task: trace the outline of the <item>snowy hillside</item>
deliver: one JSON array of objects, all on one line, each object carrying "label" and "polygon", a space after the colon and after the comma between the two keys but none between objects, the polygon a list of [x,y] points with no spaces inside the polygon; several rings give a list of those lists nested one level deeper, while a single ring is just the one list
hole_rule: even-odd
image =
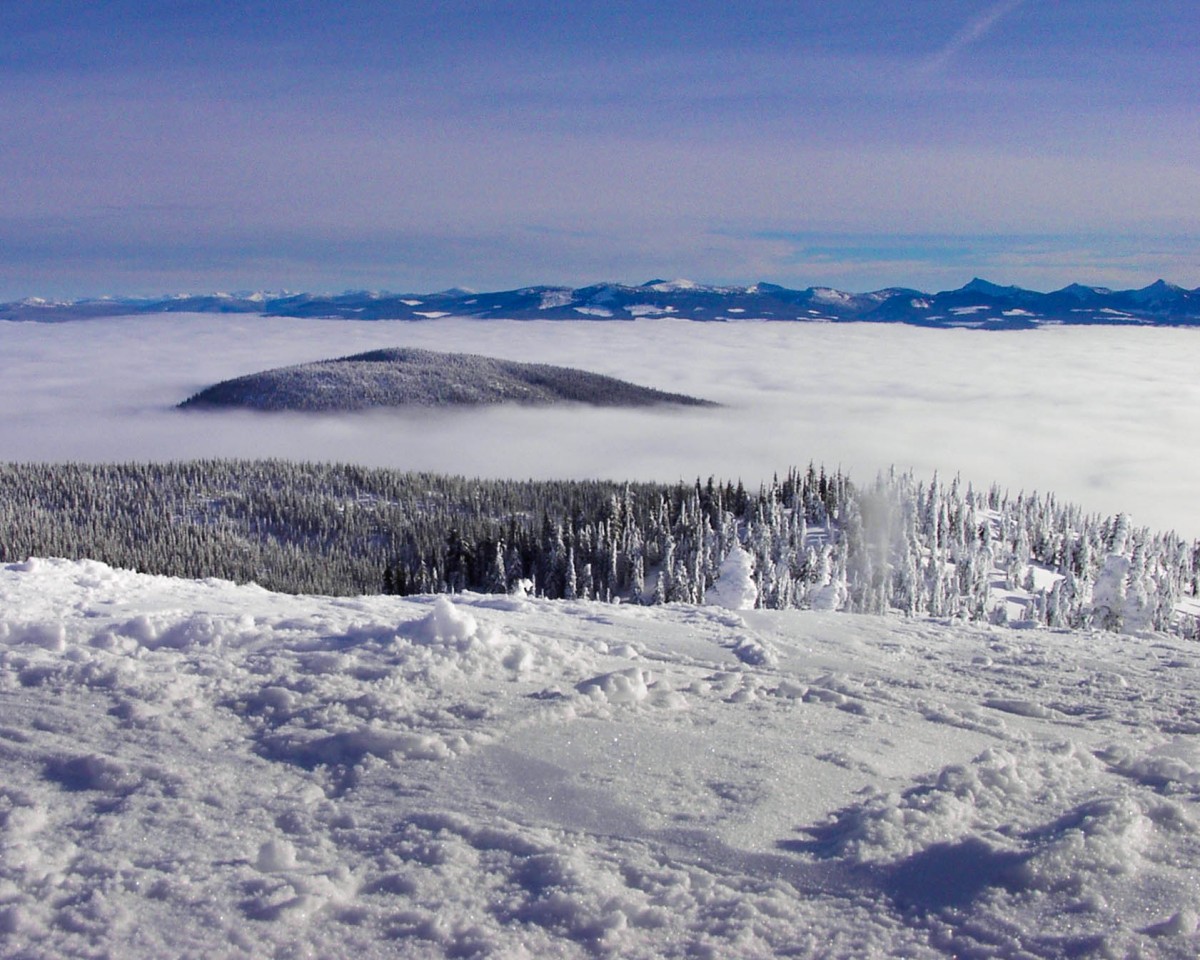
[{"label": "snowy hillside", "polygon": [[543,364],[527,364],[475,355],[400,348],[377,350],[340,358],[250,374],[210,386],[179,404],[180,408],[207,409],[236,407],[271,411],[342,412],[384,407],[421,406],[472,406],[501,403],[541,404],[580,403],[601,406],[631,407],[670,404],[689,406],[713,405],[695,398],[656,390],[582,370]]},{"label": "snowy hillside", "polygon": [[21,957],[470,956],[1194,957],[1200,947],[1200,668],[1194,644],[1164,636],[1036,630],[926,619],[671,605],[658,608],[494,596],[340,599],[275,595],[256,587],[140,576],[96,563],[34,560],[0,569],[0,955]]}]

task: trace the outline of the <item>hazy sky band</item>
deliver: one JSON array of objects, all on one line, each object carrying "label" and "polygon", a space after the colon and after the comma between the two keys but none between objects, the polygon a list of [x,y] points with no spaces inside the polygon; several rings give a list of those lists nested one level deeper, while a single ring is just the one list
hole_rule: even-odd
[{"label": "hazy sky band", "polygon": [[581,283],[681,274],[716,282],[830,283],[852,289],[957,286],[974,274],[1049,289],[1075,280],[1131,288],[1164,276],[1189,288],[1200,285],[1200,134],[1195,4],[997,2],[584,4],[443,2],[6,4],[0,11],[0,122],[8,134],[0,159],[0,297],[261,287],[434,289],[454,284],[493,288],[532,282]]}]

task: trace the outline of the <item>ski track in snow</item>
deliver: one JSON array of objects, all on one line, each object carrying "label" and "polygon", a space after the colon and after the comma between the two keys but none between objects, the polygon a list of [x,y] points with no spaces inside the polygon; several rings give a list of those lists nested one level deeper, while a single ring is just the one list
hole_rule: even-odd
[{"label": "ski track in snow", "polygon": [[1200,678],[1192,648],[1177,639],[1012,629],[957,622],[675,605],[655,608],[489,596],[341,599],[285,596],[217,581],[181,581],[114,570],[98,563],[34,560],[0,569],[0,951],[10,957],[93,956],[631,956],[1195,956],[1200,905]]}]

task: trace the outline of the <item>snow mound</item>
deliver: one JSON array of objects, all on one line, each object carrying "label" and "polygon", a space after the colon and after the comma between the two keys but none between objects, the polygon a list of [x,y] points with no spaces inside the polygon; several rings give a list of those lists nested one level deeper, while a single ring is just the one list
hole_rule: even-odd
[{"label": "snow mound", "polygon": [[451,748],[437,735],[388,730],[380,727],[363,725],[356,729],[327,734],[287,731],[264,738],[265,753],[273,759],[284,760],[311,769],[321,766],[354,766],[374,757],[394,764],[402,760],[441,760],[451,756]]},{"label": "snow mound", "polygon": [[[495,626],[481,626],[471,610],[441,595],[433,600],[431,610],[420,618],[401,624],[397,632],[398,640],[407,641],[408,654],[403,661],[412,668],[446,675],[447,670],[468,673],[507,673],[524,674],[536,669],[539,663],[555,660],[554,653],[520,638],[506,636]],[[475,600],[475,608],[515,612],[529,610],[528,602],[520,598],[481,598]]]},{"label": "snow mound", "polygon": [[635,667],[602,675],[583,681],[576,685],[576,689],[584,695],[614,703],[636,703],[645,700],[649,695],[649,685],[653,676],[639,668]]},{"label": "snow mound", "polygon": [[1191,794],[1200,797],[1200,747],[1189,744],[1178,746],[1173,744],[1147,755],[1127,745],[1111,745],[1097,755],[1114,771],[1166,794]]},{"label": "snow mound", "polygon": [[479,630],[475,617],[468,611],[459,609],[446,596],[438,596],[434,602],[432,610],[419,620],[401,627],[401,633],[416,642],[428,646],[439,646],[463,652],[477,645]]},{"label": "snow mound", "polygon": [[1068,767],[1077,774],[1094,771],[1098,765],[1090,754],[1067,743],[1054,751],[1052,760],[1035,759],[1005,749],[991,748],[967,764],[956,764],[944,768],[933,778],[900,794],[887,793],[843,811],[825,836],[834,843],[838,851],[859,863],[897,862],[937,844],[955,841],[1003,826],[999,818],[1015,808],[1022,809],[1030,800],[1068,778]]},{"label": "snow mound", "polygon": [[[189,614],[165,612],[151,615],[140,614],[120,625],[115,632],[116,638],[127,638],[148,649],[155,650],[165,648],[177,650],[188,650],[203,647],[218,648],[227,643],[237,644],[257,635],[256,627],[253,617],[246,615],[232,617],[216,617],[202,613]],[[95,641],[101,645],[112,642],[111,638],[106,637]]]},{"label": "snow mound", "polygon": [[65,629],[61,623],[36,622],[28,623],[0,621],[0,639],[14,645],[29,645],[60,653],[65,649],[66,641]]},{"label": "snow mound", "polygon": [[750,666],[777,667],[777,654],[772,648],[757,637],[745,635],[736,637],[733,648],[734,652],[740,661]]},{"label": "snow mound", "polygon": [[753,578],[753,557],[739,545],[735,543],[719,567],[716,581],[705,594],[705,603],[733,610],[748,610],[755,608],[758,597],[758,591]]}]

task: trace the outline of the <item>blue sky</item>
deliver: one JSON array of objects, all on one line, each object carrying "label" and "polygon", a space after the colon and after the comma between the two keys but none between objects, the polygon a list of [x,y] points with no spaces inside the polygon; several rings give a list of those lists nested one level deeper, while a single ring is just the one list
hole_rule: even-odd
[{"label": "blue sky", "polygon": [[0,298],[268,288],[433,290],[457,284],[479,288],[676,276],[726,283],[830,284],[857,291],[902,284],[937,290],[960,285],[973,275],[1047,290],[1077,281],[1130,288],[1163,278],[1200,287],[1200,25],[1194,1],[931,0],[927,2],[574,3],[405,0],[354,2],[66,2],[0,3]]}]

